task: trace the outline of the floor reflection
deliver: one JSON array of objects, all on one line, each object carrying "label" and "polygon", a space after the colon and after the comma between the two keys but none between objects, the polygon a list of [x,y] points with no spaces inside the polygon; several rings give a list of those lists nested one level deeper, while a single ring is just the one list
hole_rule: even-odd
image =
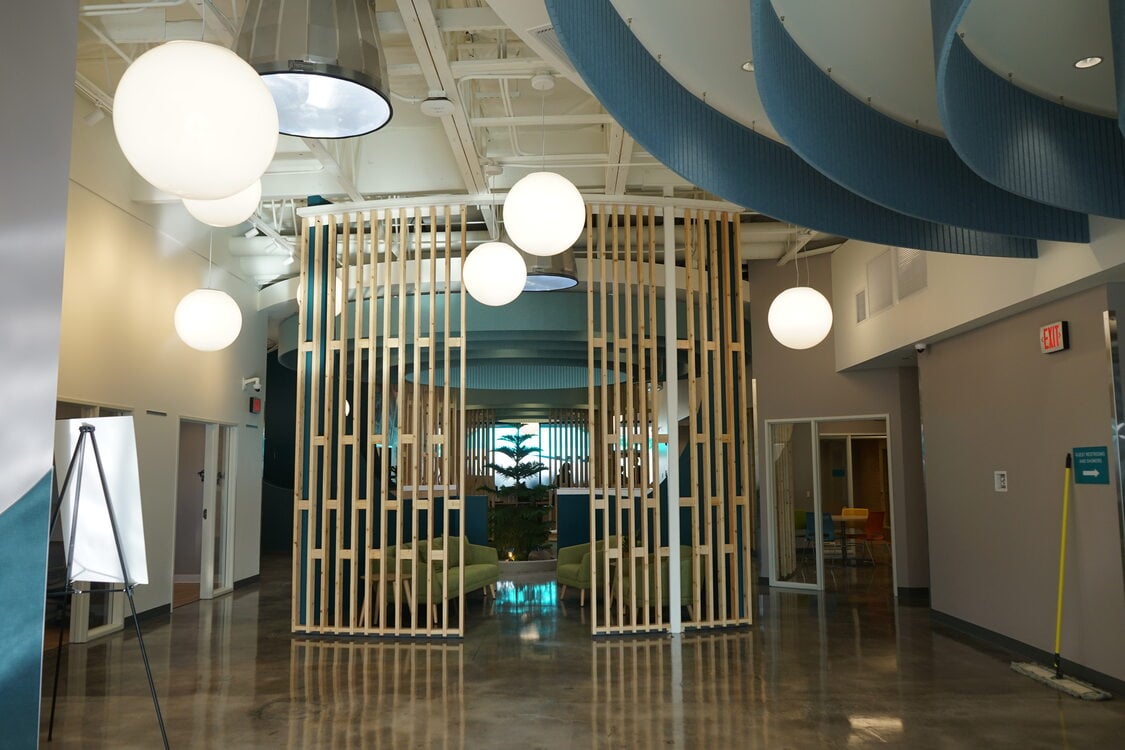
[{"label": "floor reflection", "polygon": [[[807,594],[762,589],[755,598],[755,626],[744,630],[699,632],[676,637],[593,639],[578,600],[559,603],[554,581],[509,581],[499,586],[496,600],[474,595],[466,605],[465,639],[420,641],[295,637],[288,631],[291,607],[286,561],[265,564],[261,584],[211,602],[198,602],[175,610],[170,619],[146,622],[145,635],[172,745],[178,748],[519,748],[853,747],[884,744],[905,747],[1111,747],[1125,724],[1125,703],[1092,704],[1067,699],[1009,671],[1007,657],[932,626],[927,608],[902,606],[877,591]],[[135,641],[125,633],[65,650],[54,748],[152,748],[160,742]],[[47,660],[44,691],[48,707],[52,662]]]}]

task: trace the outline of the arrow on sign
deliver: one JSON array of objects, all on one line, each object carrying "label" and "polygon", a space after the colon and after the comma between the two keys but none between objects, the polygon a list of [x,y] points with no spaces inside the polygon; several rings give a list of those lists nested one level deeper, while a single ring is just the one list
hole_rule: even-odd
[{"label": "arrow on sign", "polygon": [[1081,475],[1086,476],[1095,477],[1099,476],[1099,472],[1096,470],[1083,470]]}]

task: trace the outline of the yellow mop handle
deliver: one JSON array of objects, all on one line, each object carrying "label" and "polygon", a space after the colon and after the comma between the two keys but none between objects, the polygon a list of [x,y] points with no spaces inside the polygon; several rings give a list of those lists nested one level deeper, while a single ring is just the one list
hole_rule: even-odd
[{"label": "yellow mop handle", "polygon": [[1063,602],[1067,531],[1069,496],[1069,489],[1071,481],[1072,467],[1071,455],[1068,451],[1066,458],[1063,501],[1058,583],[1055,632],[1054,651],[1054,662],[1055,676],[1061,678],[1060,656]]}]

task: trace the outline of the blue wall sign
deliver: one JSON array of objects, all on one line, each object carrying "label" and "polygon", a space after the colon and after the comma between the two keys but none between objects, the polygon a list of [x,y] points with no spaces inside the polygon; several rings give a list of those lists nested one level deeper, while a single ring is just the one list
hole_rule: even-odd
[{"label": "blue wall sign", "polygon": [[1074,460],[1074,476],[1076,484],[1109,484],[1108,449],[1103,446],[1095,447],[1078,447],[1071,449]]}]

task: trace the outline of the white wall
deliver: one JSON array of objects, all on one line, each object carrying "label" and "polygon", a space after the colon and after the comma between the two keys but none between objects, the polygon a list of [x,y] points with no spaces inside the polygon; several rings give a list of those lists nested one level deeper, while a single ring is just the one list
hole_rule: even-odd
[{"label": "white wall", "polygon": [[926,253],[928,287],[858,324],[855,319],[855,294],[866,287],[866,265],[888,247],[849,240],[832,255],[832,290],[836,368],[841,370],[860,365],[886,353],[924,341],[939,340],[1029,308],[1108,281],[1125,279],[1125,222],[1091,216],[1092,241],[1089,245],[1039,242],[1039,259],[1031,260],[973,257],[934,252]]},{"label": "white wall", "polygon": [[187,292],[205,284],[208,274],[206,231],[186,223],[181,207],[135,204],[128,198],[133,172],[121,156],[108,119],[91,128],[80,119],[90,107],[76,99],[65,262],[58,398],[132,409],[136,426],[150,583],[137,589],[137,606],[140,611],[170,604],[172,597],[174,518],[180,417],[229,424],[236,427],[235,581],[258,574],[260,521],[261,415],[249,415],[241,379],[253,375],[265,377],[266,320],[256,313],[256,287],[215,268],[210,284],[233,295],[243,311],[243,329],[237,341],[226,350],[210,353],[196,352],[179,341],[172,323],[174,307]]}]

